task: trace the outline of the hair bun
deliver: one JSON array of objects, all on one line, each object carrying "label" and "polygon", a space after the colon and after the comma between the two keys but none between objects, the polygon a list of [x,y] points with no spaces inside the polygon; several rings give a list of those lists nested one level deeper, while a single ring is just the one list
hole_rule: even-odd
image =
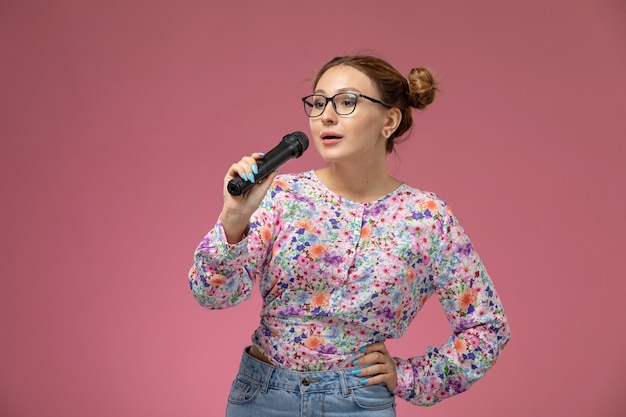
[{"label": "hair bun", "polygon": [[428,105],[432,103],[435,97],[435,93],[437,89],[435,81],[433,76],[428,69],[420,67],[411,70],[407,79],[409,87],[409,93],[408,97],[410,106],[419,109],[423,109]]}]

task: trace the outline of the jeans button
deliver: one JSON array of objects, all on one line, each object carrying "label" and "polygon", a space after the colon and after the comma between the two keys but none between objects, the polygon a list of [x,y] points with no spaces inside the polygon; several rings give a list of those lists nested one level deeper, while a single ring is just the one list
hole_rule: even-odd
[{"label": "jeans button", "polygon": [[307,378],[305,378],[302,382],[303,385],[305,386],[309,386],[310,384],[310,380]]}]

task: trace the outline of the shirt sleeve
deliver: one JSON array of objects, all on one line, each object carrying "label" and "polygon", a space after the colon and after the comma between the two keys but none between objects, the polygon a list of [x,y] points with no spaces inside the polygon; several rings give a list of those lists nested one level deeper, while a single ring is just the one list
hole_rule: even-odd
[{"label": "shirt sleeve", "polygon": [[266,266],[271,253],[273,241],[273,227],[275,220],[275,213],[272,197],[268,195],[262,202],[260,206],[251,217],[248,232],[241,241],[234,244],[228,244],[220,219],[213,228],[201,241],[194,254],[194,263],[188,274],[190,288],[196,300],[204,307],[215,310],[229,308],[234,306],[246,300],[250,297],[255,282],[266,273]]},{"label": "shirt sleeve", "polygon": [[254,278],[244,266],[248,257],[247,237],[234,244],[228,244],[222,225],[218,219],[217,225],[201,240],[194,254],[194,263],[189,272],[188,276],[191,291],[198,303],[209,309],[222,309],[232,307],[249,298],[254,284]]},{"label": "shirt sleeve", "polygon": [[433,405],[442,400],[465,391],[491,368],[510,338],[509,326],[501,301],[485,268],[468,237],[449,208],[445,206],[442,215],[440,244],[437,255],[433,254],[433,266],[435,291],[450,323],[453,333],[444,345],[437,347],[428,347],[425,354],[407,359],[395,358],[398,376],[396,395],[416,405],[427,406]]}]

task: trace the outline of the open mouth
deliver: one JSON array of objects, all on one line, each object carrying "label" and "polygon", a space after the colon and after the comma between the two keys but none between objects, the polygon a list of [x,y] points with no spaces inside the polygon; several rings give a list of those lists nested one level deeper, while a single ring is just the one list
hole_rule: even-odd
[{"label": "open mouth", "polygon": [[334,140],[341,139],[342,137],[337,135],[329,134],[325,134],[321,136],[322,140]]}]

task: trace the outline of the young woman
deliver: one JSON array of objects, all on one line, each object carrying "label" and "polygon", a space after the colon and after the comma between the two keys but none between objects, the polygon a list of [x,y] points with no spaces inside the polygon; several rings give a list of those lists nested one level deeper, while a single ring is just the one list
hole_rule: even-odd
[{"label": "young woman", "polygon": [[[311,139],[327,166],[304,173],[279,175],[275,172],[237,197],[227,193],[227,183],[237,176],[254,183],[260,154],[247,155],[228,169],[224,179],[223,207],[216,225],[199,244],[189,276],[192,292],[199,303],[211,309],[229,308],[248,298],[256,281],[263,299],[261,321],[242,357],[241,365],[228,399],[227,416],[300,416],[301,407],[334,415],[395,416],[395,396],[419,405],[430,405],[466,390],[489,370],[509,339],[509,327],[499,298],[483,264],[450,208],[433,193],[417,190],[388,173],[386,161],[395,144],[412,126],[412,108],[422,109],[433,101],[436,89],[432,75],[424,68],[413,69],[407,79],[384,60],[370,56],[337,57],[322,67],[315,80],[313,94],[303,98],[305,112],[310,118]],[[392,356],[384,344],[388,338],[400,338],[430,295],[437,295],[454,332],[443,346],[428,348],[424,354],[404,359]]]}]

